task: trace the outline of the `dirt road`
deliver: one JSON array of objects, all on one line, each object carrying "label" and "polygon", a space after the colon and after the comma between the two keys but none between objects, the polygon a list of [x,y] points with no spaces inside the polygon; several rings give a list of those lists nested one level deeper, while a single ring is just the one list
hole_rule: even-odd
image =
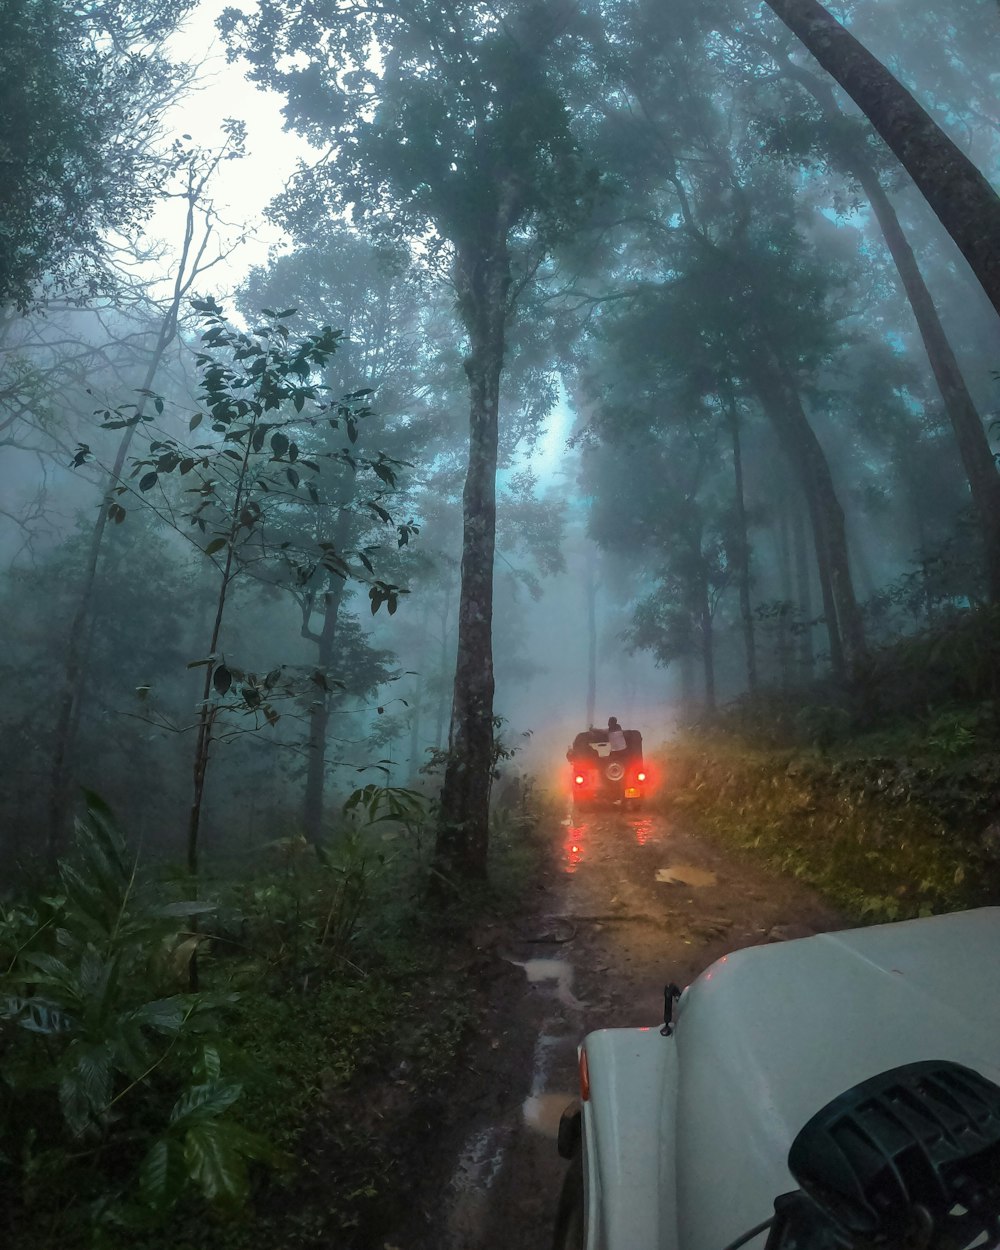
[{"label": "dirt road", "polygon": [[424,1231],[399,1242],[398,1250],[547,1250],[564,1165],[556,1153],[555,1138],[560,1113],[576,1092],[576,1046],[587,1031],[608,1026],[658,1025],[662,1020],[662,989],[669,980],[684,986],[720,955],[739,947],[800,936],[839,926],[839,917],[808,889],[696,838],[664,815],[604,812],[566,818],[553,836],[558,838],[557,864],[548,879],[539,883],[534,908],[515,934],[485,925],[477,938],[484,959],[473,975],[490,979],[488,1027],[473,1047],[439,1157],[443,1182],[424,1202]]}]

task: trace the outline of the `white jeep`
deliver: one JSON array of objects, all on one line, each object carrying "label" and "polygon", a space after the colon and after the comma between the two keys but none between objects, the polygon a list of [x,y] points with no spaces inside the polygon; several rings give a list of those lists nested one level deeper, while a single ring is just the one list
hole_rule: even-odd
[{"label": "white jeep", "polygon": [[664,1028],[605,1029],[588,1034],[580,1048],[581,1098],[562,1118],[559,1148],[571,1160],[557,1215],[556,1250],[733,1250],[740,1245],[770,1250],[872,1250],[947,1250],[1000,1245],[1000,908],[986,908],[738,950],[717,961],[680,995],[671,1021],[674,987],[668,987]]}]

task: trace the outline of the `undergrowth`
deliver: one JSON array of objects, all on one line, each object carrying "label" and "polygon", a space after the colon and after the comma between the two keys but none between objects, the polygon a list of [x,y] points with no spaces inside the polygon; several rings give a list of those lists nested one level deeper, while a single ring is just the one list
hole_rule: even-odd
[{"label": "undergrowth", "polygon": [[[418,794],[368,786],[350,799],[338,835],[328,847],[282,837],[257,853],[253,867],[203,880],[197,902],[183,896],[179,882],[142,870],[105,806],[93,799],[73,856],[62,865],[58,892],[0,910],[0,1192],[9,1241],[25,1250],[126,1250],[313,1250],[377,1245],[405,1212],[407,1198],[447,1114],[456,1061],[483,1005],[468,972],[473,955],[463,935],[487,915],[509,914],[537,876],[544,852],[534,834],[539,804],[526,797],[494,818],[490,881],[444,912],[424,905],[433,840],[429,813]],[[200,990],[192,994],[187,984],[190,959],[197,950]]]},{"label": "undergrowth", "polygon": [[971,822],[965,829],[950,821],[929,802],[916,801],[913,796],[932,774],[925,760],[923,770],[889,759],[852,754],[847,746],[830,753],[755,748],[736,738],[719,735],[674,742],[663,762],[670,804],[691,812],[699,824],[730,845],[762,856],[769,864],[816,887],[847,916],[859,922],[892,921],[984,904],[1000,898],[999,866],[976,837],[978,826]]}]

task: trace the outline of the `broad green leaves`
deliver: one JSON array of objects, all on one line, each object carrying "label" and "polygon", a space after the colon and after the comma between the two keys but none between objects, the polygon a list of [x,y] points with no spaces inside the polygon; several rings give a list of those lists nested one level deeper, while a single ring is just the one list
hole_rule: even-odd
[{"label": "broad green leaves", "polygon": [[[105,804],[91,794],[86,818],[79,823],[74,858],[60,865],[60,894],[41,900],[36,911],[13,907],[0,909],[0,1020],[5,1033],[0,1059],[0,1125],[6,1154],[25,1168],[25,1194],[66,1193],[65,1179],[45,1170],[65,1171],[80,1208],[72,1218],[85,1220],[84,1195],[97,1191],[105,1195],[88,1217],[146,1228],[162,1217],[191,1186],[211,1203],[229,1207],[246,1197],[248,1161],[278,1161],[268,1144],[228,1119],[242,1087],[223,1075],[220,1013],[233,1003],[233,996],[180,992],[176,983],[186,974],[188,949],[191,918],[215,909],[210,903],[150,896],[124,839]],[[132,1175],[124,1160],[141,1160]]]}]

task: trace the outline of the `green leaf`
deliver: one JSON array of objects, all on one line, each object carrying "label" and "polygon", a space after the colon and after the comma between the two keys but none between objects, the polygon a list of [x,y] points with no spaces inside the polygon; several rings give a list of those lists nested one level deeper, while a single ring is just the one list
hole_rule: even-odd
[{"label": "green leaf", "polygon": [[188,1174],[183,1147],[180,1141],[168,1136],[156,1140],[139,1168],[139,1187],[142,1200],[155,1211],[161,1214],[170,1210],[181,1195],[188,1178]]},{"label": "green leaf", "polygon": [[198,1124],[218,1116],[232,1105],[242,1094],[242,1085],[214,1080],[191,1086],[175,1104],[170,1114],[170,1124],[175,1130],[185,1129],[191,1125]]},{"label": "green leaf", "polygon": [[293,488],[297,488],[300,480],[299,475],[293,468],[286,469],[286,477]]},{"label": "green leaf", "polygon": [[193,1070],[196,1078],[204,1084],[218,1079],[221,1071],[221,1056],[217,1046],[209,1042],[204,1045],[196,1062]]},{"label": "green leaf", "polygon": [[156,472],[148,472],[139,480],[139,490],[145,492],[155,486],[158,480],[158,476]]},{"label": "green leaf", "polygon": [[203,901],[190,900],[169,903],[158,906],[151,911],[153,915],[159,917],[185,917],[195,915],[204,915],[212,913],[218,910],[217,904]]},{"label": "green leaf", "polygon": [[216,669],[213,675],[213,685],[217,693],[221,696],[225,696],[232,686],[232,672],[224,665],[219,665]]},{"label": "green leaf", "polygon": [[189,432],[194,431],[203,419],[203,414],[199,412],[192,416],[189,422]]},{"label": "green leaf", "polygon": [[187,1002],[182,996],[176,995],[168,998],[155,1000],[135,1009],[129,1016],[132,1023],[147,1026],[159,1032],[175,1035],[180,1029],[187,1014]]},{"label": "green leaf", "polygon": [[281,432],[277,432],[271,436],[270,445],[275,456],[280,458],[287,452],[289,445],[289,438]]},{"label": "green leaf", "polygon": [[227,539],[223,537],[218,537],[208,543],[204,550],[206,555],[211,555],[225,547],[227,543]]}]

